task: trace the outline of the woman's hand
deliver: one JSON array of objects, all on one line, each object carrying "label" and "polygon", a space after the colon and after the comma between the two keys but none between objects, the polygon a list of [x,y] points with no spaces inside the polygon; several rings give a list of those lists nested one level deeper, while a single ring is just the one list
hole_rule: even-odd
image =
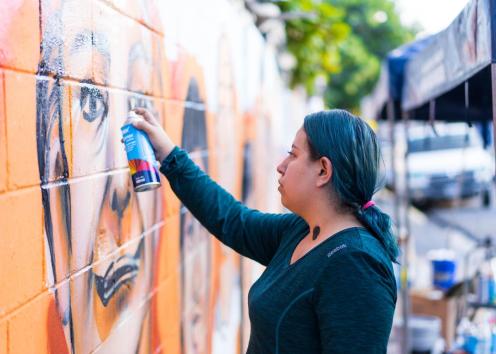
[{"label": "woman's hand", "polygon": [[171,140],[165,131],[160,124],[152,114],[147,110],[143,108],[135,108],[133,111],[144,118],[142,119],[131,120],[131,123],[134,127],[145,132],[148,136],[151,143],[154,149],[157,160],[161,162],[166,158],[173,149],[175,145]]}]

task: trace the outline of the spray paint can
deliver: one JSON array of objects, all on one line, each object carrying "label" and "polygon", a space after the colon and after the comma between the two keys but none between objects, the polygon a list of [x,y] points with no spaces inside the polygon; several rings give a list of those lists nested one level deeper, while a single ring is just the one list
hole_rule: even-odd
[{"label": "spray paint can", "polygon": [[129,112],[126,122],[121,129],[133,182],[135,192],[138,192],[151,190],[161,186],[159,174],[158,163],[155,157],[152,146],[146,133],[134,127],[130,122],[132,119],[142,119],[134,112]]}]

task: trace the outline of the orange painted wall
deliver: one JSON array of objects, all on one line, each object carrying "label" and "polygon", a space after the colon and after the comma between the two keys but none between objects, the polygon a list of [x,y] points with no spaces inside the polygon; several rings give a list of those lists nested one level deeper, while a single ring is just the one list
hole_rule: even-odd
[{"label": "orange painted wall", "polygon": [[[245,347],[249,333],[246,310],[246,295],[256,267],[219,243],[195,222],[173,194],[164,178],[160,190],[136,194],[133,190],[120,133],[128,109],[144,105],[157,116],[174,141],[190,151],[193,159],[222,185],[239,198],[249,189],[244,198],[248,205],[262,209],[271,203],[267,200],[266,167],[272,164],[266,151],[271,129],[270,102],[263,102],[263,74],[259,79],[260,91],[252,104],[241,104],[233,45],[221,32],[211,68],[204,63],[203,54],[190,50],[184,40],[169,33],[181,24],[169,23],[159,0],[5,0],[0,3],[0,245],[0,353],[238,353]],[[246,163],[247,151],[251,156],[251,164]]]}]

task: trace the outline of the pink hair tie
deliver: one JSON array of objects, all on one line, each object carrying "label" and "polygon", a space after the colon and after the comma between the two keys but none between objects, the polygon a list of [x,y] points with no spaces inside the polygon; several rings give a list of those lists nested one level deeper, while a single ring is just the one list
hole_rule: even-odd
[{"label": "pink hair tie", "polygon": [[375,205],[376,205],[374,201],[371,200],[369,201],[362,206],[362,210],[364,210]]}]

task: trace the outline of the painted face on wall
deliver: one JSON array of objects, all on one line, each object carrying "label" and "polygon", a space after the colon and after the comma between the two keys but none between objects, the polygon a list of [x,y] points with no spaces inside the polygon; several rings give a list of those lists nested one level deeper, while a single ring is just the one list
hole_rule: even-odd
[{"label": "painted face on wall", "polygon": [[[136,353],[139,346],[148,308],[141,305],[151,287],[154,232],[145,232],[155,224],[159,216],[157,194],[152,192],[137,196],[133,191],[123,147],[120,141],[120,128],[126,116],[129,104],[127,94],[109,95],[109,91],[94,85],[93,72],[107,73],[111,56],[110,43],[104,33],[92,32],[84,27],[89,23],[84,18],[79,25],[75,14],[82,6],[78,1],[68,2],[47,19],[42,38],[42,56],[39,66],[39,75],[55,74],[55,81],[40,79],[37,83],[37,122],[38,160],[41,180],[48,256],[47,270],[49,281],[55,288],[57,307],[63,323],[68,346],[74,352],[89,352],[99,345],[104,350],[121,353]],[[71,100],[72,144],[66,145],[63,127],[64,119],[68,119],[67,100]],[[64,75],[75,76],[80,82],[71,86],[71,96],[64,95],[67,89],[59,78]],[[67,150],[72,148],[72,171],[69,167]],[[96,79],[105,86],[108,80],[105,75]],[[63,182],[59,185],[48,184],[53,178]],[[72,178],[68,181],[69,171]]]},{"label": "painted face on wall", "polygon": [[[211,247],[208,233],[192,215],[190,212],[185,212],[181,218],[181,228],[183,267],[182,281],[183,301],[183,311],[182,316],[183,330],[183,346],[185,354],[202,353],[206,353],[208,343],[209,327],[208,323],[209,315],[211,257]],[[197,164],[203,169],[201,159],[194,159]]]},{"label": "painted face on wall", "polygon": [[244,204],[251,205],[253,196],[252,194],[253,186],[253,179],[252,152],[253,148],[252,146],[252,142],[246,142],[243,147],[243,159],[242,194],[242,200]]},{"label": "painted face on wall", "polygon": [[[208,352],[208,347],[210,312],[209,308],[211,285],[211,241],[207,231],[187,210],[181,210],[181,260],[182,318],[182,336],[183,354],[203,354]],[[208,159],[205,155],[207,151],[207,133],[205,112],[192,108],[187,107],[184,112],[182,142],[183,148],[190,152],[192,159],[208,174]],[[189,84],[187,102],[200,102],[197,82],[193,79]]]},{"label": "painted face on wall", "polygon": [[[238,117],[235,82],[228,36],[224,35],[219,38],[218,81],[218,109],[216,114],[217,126],[215,143],[219,153],[218,165],[218,179],[225,187],[233,193],[237,193],[238,168],[239,140],[241,135],[236,133],[239,131],[241,122]],[[215,305],[214,328],[212,349],[213,353],[235,352],[239,345],[238,334],[240,325],[241,307],[240,301],[241,297],[240,292],[239,257],[228,247],[220,244],[220,271],[219,288],[216,294]]]},{"label": "painted face on wall", "polygon": [[[228,38],[226,36],[222,36],[219,41],[218,80],[218,108],[216,114],[217,127],[223,127],[216,129],[216,144],[222,157],[218,162],[219,180],[230,192],[235,192],[236,182],[236,162],[238,150],[237,140],[239,137],[236,133],[239,128],[237,120],[237,114],[236,89],[233,74],[231,55]],[[232,132],[226,135],[226,131]]]}]

